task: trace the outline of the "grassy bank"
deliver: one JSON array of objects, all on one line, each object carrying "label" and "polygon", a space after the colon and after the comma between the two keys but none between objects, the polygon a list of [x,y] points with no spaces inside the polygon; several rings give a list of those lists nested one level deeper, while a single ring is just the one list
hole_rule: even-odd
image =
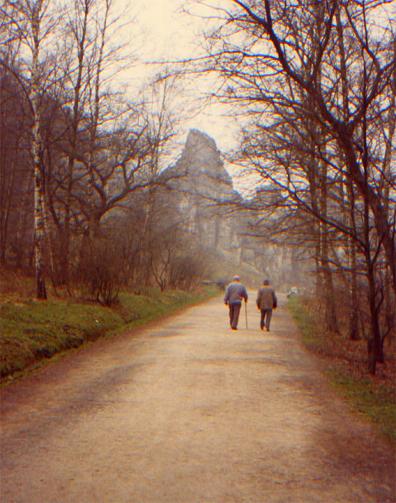
[{"label": "grassy bank", "polygon": [[150,321],[175,312],[183,307],[203,300],[217,293],[215,289],[206,288],[196,292],[171,291],[162,293],[153,289],[145,295],[136,295],[129,293],[121,293],[119,304],[110,309],[94,304],[63,300],[52,300],[45,302],[32,301],[18,302],[10,298],[0,305],[0,376],[3,380],[8,377],[68,349],[75,348],[88,341],[92,341],[102,336],[109,335],[144,324]]},{"label": "grassy bank", "polygon": [[[396,391],[393,373],[390,368],[388,373],[383,372],[378,376],[370,376],[367,372],[365,364],[365,341],[355,342],[347,340],[341,336],[324,332],[321,326],[320,322],[304,300],[298,297],[289,298],[288,307],[301,331],[303,344],[311,351],[321,356],[326,363],[326,373],[331,383],[344,398],[359,412],[375,424],[385,436],[393,442],[396,442]],[[392,367],[394,362],[390,363],[388,367]]]}]

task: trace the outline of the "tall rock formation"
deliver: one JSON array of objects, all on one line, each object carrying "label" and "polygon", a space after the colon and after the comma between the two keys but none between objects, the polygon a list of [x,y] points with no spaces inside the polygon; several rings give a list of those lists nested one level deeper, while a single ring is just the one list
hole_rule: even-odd
[{"label": "tall rock formation", "polygon": [[255,284],[267,276],[277,285],[289,285],[299,279],[300,268],[295,259],[295,250],[281,244],[278,245],[265,238],[265,233],[260,232],[260,220],[272,218],[267,214],[264,218],[260,208],[271,204],[272,190],[264,190],[249,202],[242,200],[240,194],[233,189],[232,179],[225,169],[221,154],[212,138],[200,131],[194,129],[189,132],[183,151],[177,163],[166,171],[170,179],[168,184],[172,190],[167,192],[166,199],[167,203],[173,206],[182,220],[185,231],[195,236],[200,244],[219,253],[220,260],[226,261],[232,270],[241,272]]},{"label": "tall rock formation", "polygon": [[219,151],[214,140],[206,134],[193,128],[188,135],[186,143],[180,158],[174,167],[170,168],[168,174],[177,177],[169,183],[174,190],[178,206],[183,214],[187,231],[193,233],[202,243],[219,251],[240,253],[240,245],[238,233],[238,225],[230,215],[230,203],[238,201],[240,197],[233,187],[232,180],[225,168]]}]

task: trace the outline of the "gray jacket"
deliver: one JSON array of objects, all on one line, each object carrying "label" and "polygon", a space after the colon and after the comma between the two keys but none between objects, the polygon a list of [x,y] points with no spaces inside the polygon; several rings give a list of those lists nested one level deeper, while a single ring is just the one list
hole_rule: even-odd
[{"label": "gray jacket", "polygon": [[258,290],[256,304],[259,309],[272,309],[277,307],[277,299],[273,287],[269,285],[264,285]]},{"label": "gray jacket", "polygon": [[238,282],[232,282],[227,286],[225,294],[224,299],[225,304],[240,304],[243,298],[247,302],[248,296],[245,286]]}]

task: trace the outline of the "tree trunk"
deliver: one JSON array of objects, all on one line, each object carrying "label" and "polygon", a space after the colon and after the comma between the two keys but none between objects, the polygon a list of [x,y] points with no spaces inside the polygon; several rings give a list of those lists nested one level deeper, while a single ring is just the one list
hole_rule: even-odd
[{"label": "tree trunk", "polygon": [[[350,294],[350,308],[349,331],[349,336],[351,340],[359,340],[359,301],[358,296],[357,273],[357,251],[355,239],[349,237],[349,263],[351,271]],[[349,197],[349,213],[348,217],[352,228],[356,233],[355,210],[355,196],[353,186],[350,180],[347,180],[347,193]]]},{"label": "tree trunk", "polygon": [[[89,16],[92,5],[89,1],[85,1],[83,5],[83,10],[82,15],[78,12],[74,14],[76,23],[81,22],[81,34],[77,41],[77,77],[75,82],[71,122],[70,154],[68,158],[67,179],[66,185],[67,189],[65,197],[65,210],[62,240],[61,273],[62,282],[66,285],[69,285],[70,277],[70,256],[72,201],[72,196],[74,181],[75,153],[77,148],[78,135],[81,117],[80,106],[83,82],[83,77],[87,39],[88,21]],[[76,29],[76,35],[78,38],[78,30]]]},{"label": "tree trunk", "polygon": [[45,227],[43,206],[44,200],[44,191],[39,150],[39,138],[38,125],[35,118],[35,124],[34,129],[36,130],[33,134],[33,145],[32,145],[34,164],[34,179],[35,183],[34,194],[34,241],[35,263],[36,284],[37,290],[36,294],[38,299],[47,299],[45,279],[45,264],[44,253]]},{"label": "tree trunk", "polygon": [[[323,275],[323,285],[325,304],[325,322],[328,329],[333,332],[339,333],[338,321],[334,289],[333,274],[331,270],[329,243],[329,230],[328,226],[325,222],[321,222],[321,263]],[[327,174],[327,165],[324,162],[320,167],[320,195],[321,215],[327,219],[328,207]]]},{"label": "tree trunk", "polygon": [[333,332],[339,333],[338,319],[335,298],[333,275],[330,269],[328,242],[328,238],[325,230],[322,235],[323,239],[323,243],[321,260],[323,269],[323,284],[325,303],[325,321],[327,328]]},{"label": "tree trunk", "polygon": [[357,290],[356,250],[356,246],[355,242],[351,239],[351,270],[350,303],[351,303],[350,308],[349,331],[349,338],[354,341],[359,340],[359,306]]},{"label": "tree trunk", "polygon": [[368,341],[368,368],[370,373],[374,375],[376,371],[376,363],[384,360],[384,357],[382,349],[382,344],[379,320],[379,314],[377,306],[374,272],[373,267],[370,267],[368,276],[369,288],[369,302],[371,322],[371,336]]},{"label": "tree trunk", "polygon": [[[349,258],[349,264],[351,272],[350,294],[349,331],[349,338],[352,340],[359,340],[359,308],[357,290],[357,272],[356,241],[351,237],[349,237],[347,246]],[[336,13],[336,20],[338,39],[340,54],[340,70],[342,86],[343,120],[347,123],[350,119],[349,100],[347,70],[347,60],[344,39],[344,30],[341,18],[341,6],[338,6]],[[355,218],[355,203],[353,185],[347,175],[345,182],[346,188],[345,194],[347,198],[346,202],[348,207],[345,218],[350,224],[354,231],[356,231]]]},{"label": "tree trunk", "polygon": [[46,285],[45,280],[45,265],[44,250],[45,232],[44,209],[44,183],[41,162],[41,146],[40,121],[41,117],[40,102],[40,77],[39,62],[40,40],[40,26],[42,5],[40,1],[33,9],[31,23],[33,39],[34,44],[32,50],[32,65],[31,80],[30,99],[33,113],[32,136],[32,151],[34,178],[34,244],[36,287],[36,294],[38,299],[47,299]]}]

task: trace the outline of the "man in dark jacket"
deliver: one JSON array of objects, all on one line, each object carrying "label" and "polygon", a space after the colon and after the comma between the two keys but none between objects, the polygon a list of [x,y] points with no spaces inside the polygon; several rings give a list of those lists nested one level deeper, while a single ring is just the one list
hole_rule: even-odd
[{"label": "man in dark jacket", "polygon": [[240,281],[240,277],[237,275],[233,277],[233,281],[227,286],[224,298],[224,303],[229,306],[229,311],[230,325],[233,330],[237,330],[237,328],[239,317],[242,300],[244,299],[245,303],[246,303],[248,299],[248,295],[245,287]]},{"label": "man in dark jacket", "polygon": [[259,289],[257,294],[257,298],[256,302],[258,310],[261,311],[261,315],[260,326],[261,330],[264,330],[264,325],[269,332],[270,328],[270,324],[272,315],[272,310],[277,308],[277,300],[275,292],[273,288],[270,284],[269,280],[263,280],[263,285]]}]

